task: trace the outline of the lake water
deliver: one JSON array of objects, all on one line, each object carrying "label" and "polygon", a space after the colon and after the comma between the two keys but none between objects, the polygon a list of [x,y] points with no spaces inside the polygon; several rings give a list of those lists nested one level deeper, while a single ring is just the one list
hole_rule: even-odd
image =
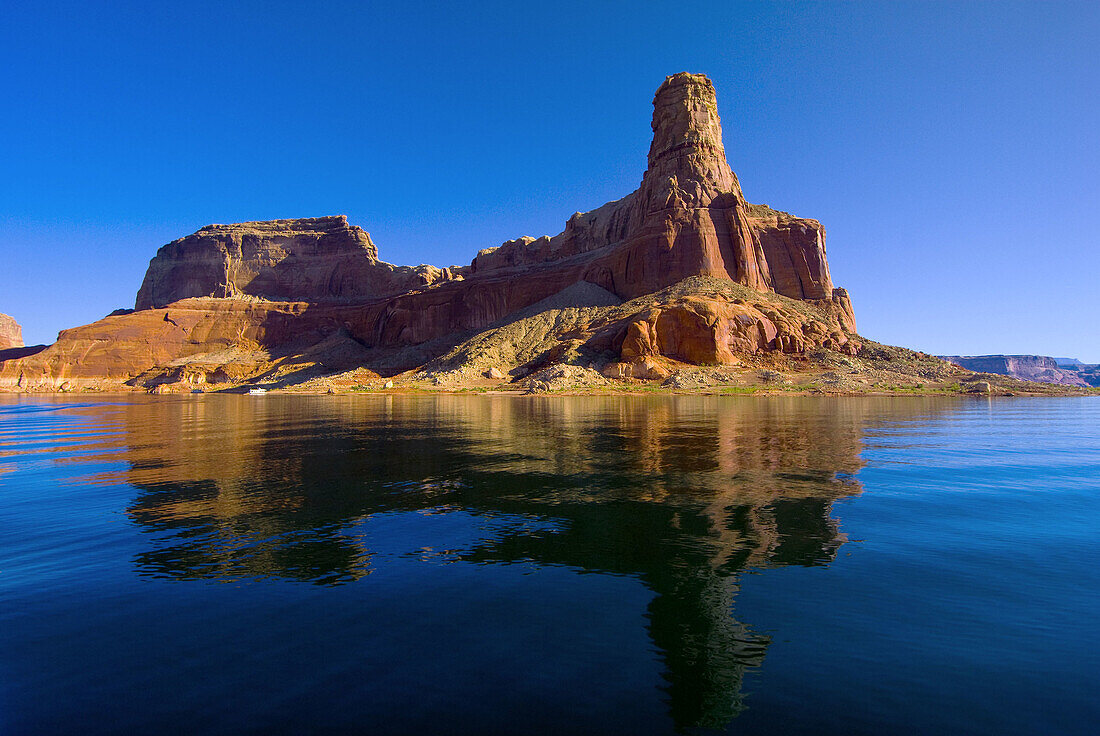
[{"label": "lake water", "polygon": [[533,733],[1094,734],[1100,725],[1100,399],[632,397],[196,396],[0,398],[0,734],[253,733],[486,734]]}]

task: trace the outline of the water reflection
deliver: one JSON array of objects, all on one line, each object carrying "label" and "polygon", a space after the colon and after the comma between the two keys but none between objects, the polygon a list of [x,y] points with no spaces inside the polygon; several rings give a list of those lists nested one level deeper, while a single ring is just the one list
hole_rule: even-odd
[{"label": "water reflection", "polygon": [[135,561],[142,576],[233,581],[275,576],[330,586],[367,577],[379,562],[367,542],[372,518],[395,513],[461,513],[497,523],[478,525],[468,546],[447,550],[408,550],[425,558],[484,564],[530,563],[639,578],[655,594],[648,610],[649,634],[664,659],[671,716],[679,726],[721,727],[741,710],[741,681],[745,668],[761,664],[769,641],[732,616],[739,572],[748,568],[828,564],[845,540],[830,512],[834,499],[858,493],[860,437],[868,416],[878,415],[871,400],[824,402],[699,399],[446,397],[211,397],[126,405],[122,408],[129,463],[126,480],[140,490],[127,512],[134,521],[157,536]]}]

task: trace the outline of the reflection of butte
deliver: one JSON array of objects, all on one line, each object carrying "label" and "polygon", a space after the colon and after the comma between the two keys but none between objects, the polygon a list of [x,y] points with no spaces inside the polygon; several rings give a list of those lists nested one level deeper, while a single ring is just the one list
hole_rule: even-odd
[{"label": "reflection of butte", "polygon": [[833,500],[860,491],[849,475],[858,470],[862,430],[874,401],[800,403],[780,400],[725,402],[692,397],[652,401],[608,397],[500,399],[435,396],[415,398],[312,400],[252,403],[231,397],[185,402],[134,404],[129,406],[130,470],[127,479],[142,491],[130,507],[131,518],[150,529],[188,533],[164,539],[138,560],[143,573],[190,578],[236,579],[275,575],[324,583],[346,582],[365,575],[373,561],[350,526],[380,512],[460,509],[489,518],[509,514],[553,520],[552,529],[492,533],[458,558],[478,562],[528,561],[640,578],[655,595],[648,610],[650,636],[663,654],[671,713],[678,725],[720,726],[739,712],[742,671],[761,662],[768,642],[731,617],[738,572],[749,567],[828,564],[844,540],[830,514]]},{"label": "reflection of butte", "polygon": [[236,580],[253,577],[283,577],[320,582],[357,579],[369,573],[370,554],[355,538],[337,533],[293,535],[294,531],[310,528],[306,518],[295,518],[309,504],[301,474],[301,458],[285,456],[272,441],[271,429],[294,432],[294,427],[283,424],[284,417],[265,402],[191,400],[127,405],[131,437],[129,481],[144,491],[129,508],[131,518],[149,528],[178,535],[139,556],[137,562],[142,573],[191,579]]}]

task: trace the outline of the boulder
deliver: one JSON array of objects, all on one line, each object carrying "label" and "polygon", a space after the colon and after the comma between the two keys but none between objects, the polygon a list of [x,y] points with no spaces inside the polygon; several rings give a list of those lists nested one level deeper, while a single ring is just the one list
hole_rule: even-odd
[{"label": "boulder", "polygon": [[523,383],[529,393],[535,393],[593,387],[603,385],[607,383],[598,372],[590,368],[582,366],[565,364],[557,364],[539,371],[526,379]]},{"label": "boulder", "polygon": [[835,312],[815,316],[774,304],[758,303],[700,295],[683,297],[667,304],[656,305],[633,316],[627,323],[621,339],[620,356],[625,361],[660,355],[683,362],[700,365],[735,365],[741,363],[738,356],[763,352],[803,353],[814,348],[842,348],[850,341],[839,325],[840,319]]},{"label": "boulder", "polygon": [[617,362],[609,364],[602,369],[601,374],[606,377],[619,379],[666,380],[672,373],[656,360],[650,357],[645,357],[629,362]]}]

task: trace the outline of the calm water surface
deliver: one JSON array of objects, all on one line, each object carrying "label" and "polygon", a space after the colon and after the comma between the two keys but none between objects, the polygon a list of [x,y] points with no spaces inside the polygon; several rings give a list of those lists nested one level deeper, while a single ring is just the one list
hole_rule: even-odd
[{"label": "calm water surface", "polygon": [[1093,734],[1100,714],[1100,399],[749,398],[208,396],[95,399],[0,397],[0,734],[350,732],[376,734],[616,733],[814,733]]}]

